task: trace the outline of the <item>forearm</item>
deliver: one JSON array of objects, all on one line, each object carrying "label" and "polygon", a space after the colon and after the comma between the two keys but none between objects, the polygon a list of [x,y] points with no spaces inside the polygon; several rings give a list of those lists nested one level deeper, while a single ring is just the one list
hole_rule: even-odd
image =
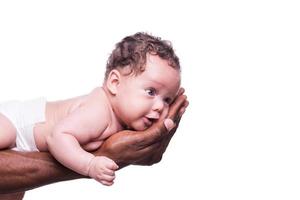
[{"label": "forearm", "polygon": [[24,153],[7,150],[5,151],[0,151],[0,193],[8,193],[28,190],[31,189],[56,182],[70,180],[84,177],[64,167],[55,160],[49,153],[37,152],[32,152]]},{"label": "forearm", "polygon": [[[65,167],[61,164],[48,152],[18,152],[10,150],[6,150],[4,151],[0,151],[0,194],[17,192],[29,190],[38,187],[56,182],[64,181],[81,178],[88,178]],[[105,149],[92,152],[96,156],[101,156],[114,157],[113,154],[108,153]],[[118,159],[116,164],[120,164],[120,169],[126,166],[128,164],[120,163]],[[118,152],[115,154],[119,155],[122,153]],[[75,155],[71,158],[76,159]],[[113,149],[112,147],[107,149]]]},{"label": "forearm", "polygon": [[[163,153],[166,149],[170,140],[175,132],[181,117],[185,109],[188,105],[186,98],[181,92],[179,96],[173,104],[169,112],[168,118],[172,119],[177,125],[163,140],[162,136],[167,133],[163,123],[156,123],[152,129],[142,133],[130,131],[122,131],[113,135],[105,141],[99,149],[92,153],[96,156],[106,156],[114,160],[118,165],[120,169],[130,164],[150,165],[159,162]],[[84,177],[64,167],[60,164],[48,153],[35,152],[29,153],[22,153],[9,150],[5,151],[0,151],[0,194],[14,192],[23,191],[56,182],[82,178]],[[76,159],[73,155],[72,157]]]},{"label": "forearm", "polygon": [[89,170],[89,166],[92,160],[95,156],[87,151],[83,150],[76,138],[72,135],[65,133],[54,133],[52,136],[47,138],[48,149],[55,159],[61,163],[61,164],[70,169],[80,174],[87,176]]}]

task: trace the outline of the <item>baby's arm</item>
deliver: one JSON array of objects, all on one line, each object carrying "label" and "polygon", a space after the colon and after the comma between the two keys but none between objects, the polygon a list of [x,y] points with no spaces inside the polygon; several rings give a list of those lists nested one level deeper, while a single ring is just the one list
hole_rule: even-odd
[{"label": "baby's arm", "polygon": [[76,110],[56,125],[53,132],[46,140],[49,150],[56,159],[65,166],[80,174],[91,177],[105,185],[112,185],[114,178],[114,172],[118,167],[115,162],[108,158],[101,156],[96,157],[92,154],[82,149],[81,144],[84,144],[94,139],[99,137],[106,128],[108,124],[109,114],[109,110],[106,108],[95,108],[89,105],[84,105]]}]

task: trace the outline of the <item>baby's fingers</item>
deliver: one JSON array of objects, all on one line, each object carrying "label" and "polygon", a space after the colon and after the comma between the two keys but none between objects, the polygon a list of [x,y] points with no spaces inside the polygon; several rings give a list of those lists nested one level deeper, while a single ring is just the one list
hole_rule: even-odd
[{"label": "baby's fingers", "polygon": [[115,170],[114,171],[118,169],[119,167],[113,160],[107,157],[103,157],[105,158],[105,167],[111,170]]},{"label": "baby's fingers", "polygon": [[115,170],[116,170],[120,167],[113,161],[114,162],[110,164],[110,169]]},{"label": "baby's fingers", "polygon": [[101,181],[105,181],[112,182],[115,178],[114,174],[113,176],[112,176],[104,174],[100,175],[98,175],[96,180],[99,180],[101,183]]},{"label": "baby's fingers", "polygon": [[119,167],[113,160],[112,162],[108,164],[108,167],[109,169],[114,171],[118,169]]},{"label": "baby's fingers", "polygon": [[106,169],[103,171],[103,175],[104,174],[111,176],[115,176],[115,171],[114,170]]},{"label": "baby's fingers", "polygon": [[102,184],[106,186],[110,186],[114,184],[114,182],[113,181],[109,182],[110,181],[103,181],[105,180],[101,181]]}]

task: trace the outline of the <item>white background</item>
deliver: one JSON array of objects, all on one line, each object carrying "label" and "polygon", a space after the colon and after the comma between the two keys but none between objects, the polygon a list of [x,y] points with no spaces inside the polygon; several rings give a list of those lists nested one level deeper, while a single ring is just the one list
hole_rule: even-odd
[{"label": "white background", "polygon": [[172,41],[177,53],[181,60],[183,82],[190,105],[174,138],[160,163],[150,167],[130,166],[118,172],[115,185],[111,187],[105,187],[92,180],[78,180],[59,183],[29,191],[25,196],[25,200],[50,199],[172,199],[275,199],[300,199],[300,130],[299,125],[300,115],[299,74],[300,60],[300,8],[296,1],[268,1],[264,0],[244,1],[131,1],[64,1],[12,1],[0,1],[0,100],[25,99],[44,96],[51,100],[61,99],[84,94],[102,83],[106,60],[115,43],[124,37],[139,31],[145,31]]}]

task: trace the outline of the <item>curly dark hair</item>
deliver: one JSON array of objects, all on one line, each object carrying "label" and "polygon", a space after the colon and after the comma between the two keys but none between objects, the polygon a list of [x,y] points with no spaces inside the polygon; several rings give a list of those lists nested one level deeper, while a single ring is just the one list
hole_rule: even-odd
[{"label": "curly dark hair", "polygon": [[127,67],[125,66],[130,66],[130,73],[138,74],[144,71],[147,57],[147,54],[156,55],[165,60],[167,60],[170,66],[180,71],[180,66],[179,59],[175,53],[172,46],[171,42],[162,39],[158,37],[153,36],[147,33],[139,32],[135,34],[126,37],[116,44],[115,48],[112,52],[108,59],[106,68],[105,77],[106,80],[111,70],[116,69],[121,69]]}]

